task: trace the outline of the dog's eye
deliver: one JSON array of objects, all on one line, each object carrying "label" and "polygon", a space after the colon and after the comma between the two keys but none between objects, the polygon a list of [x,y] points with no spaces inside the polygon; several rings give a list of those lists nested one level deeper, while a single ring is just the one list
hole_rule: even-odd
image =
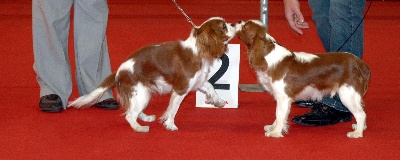
[{"label": "dog's eye", "polygon": [[226,23],[223,23],[222,29],[226,29],[227,28]]}]

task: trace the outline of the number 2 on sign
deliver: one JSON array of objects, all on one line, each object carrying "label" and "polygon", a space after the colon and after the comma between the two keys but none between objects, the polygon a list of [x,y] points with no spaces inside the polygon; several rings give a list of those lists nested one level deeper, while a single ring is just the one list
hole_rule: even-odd
[{"label": "number 2 on sign", "polygon": [[213,85],[214,89],[226,90],[230,90],[230,84],[214,84],[225,74],[229,67],[229,57],[225,54],[223,54],[220,59],[221,59],[222,63],[221,66],[218,70],[208,81]]}]

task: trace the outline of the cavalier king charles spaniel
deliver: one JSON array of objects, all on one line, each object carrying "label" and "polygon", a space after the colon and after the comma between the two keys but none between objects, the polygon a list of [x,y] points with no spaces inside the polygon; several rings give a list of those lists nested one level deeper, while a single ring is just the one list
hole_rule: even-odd
[{"label": "cavalier king charles spaniel", "polygon": [[204,22],[201,26],[192,29],[190,35],[186,40],[182,41],[167,42],[146,46],[136,51],[124,62],[120,66],[116,72],[108,76],[94,91],[87,95],[82,96],[70,103],[68,107],[72,106],[76,108],[88,107],[96,103],[106,90],[113,88],[117,89],[119,103],[125,111],[126,119],[135,132],[149,132],[149,126],[142,126],[137,122],[137,118],[147,122],[155,121],[155,115],[146,115],[143,111],[148,104],[152,93],[157,93],[162,94],[171,93],[171,97],[167,109],[161,118],[163,124],[167,130],[174,131],[178,129],[174,122],[175,116],[184,97],[191,91],[198,90],[206,94],[207,102],[217,107],[223,107],[226,103],[216,93],[213,87],[207,80],[207,78],[214,60],[220,59],[223,54],[227,52],[227,44],[235,35],[235,24],[227,23],[222,17],[212,17]]},{"label": "cavalier king charles spaniel", "polygon": [[357,57],[351,54],[342,52],[338,52],[323,54],[311,54],[303,52],[293,52],[276,43],[276,41],[267,32],[267,28],[259,20],[251,20],[247,22],[240,21],[236,24],[237,36],[241,40],[246,44],[249,63],[251,67],[256,73],[259,83],[273,96],[277,103],[276,108],[276,119],[272,125],[266,125],[264,128],[266,137],[283,137],[282,133],[288,131],[287,119],[290,111],[291,103],[298,100],[320,100],[327,95],[333,96],[338,94],[342,102],[354,116],[357,124],[353,124],[354,131],[346,133],[348,138],[358,138],[363,137],[363,132],[366,128],[366,114],[363,107],[363,96],[366,94],[370,77],[370,70],[366,63],[362,61]]}]

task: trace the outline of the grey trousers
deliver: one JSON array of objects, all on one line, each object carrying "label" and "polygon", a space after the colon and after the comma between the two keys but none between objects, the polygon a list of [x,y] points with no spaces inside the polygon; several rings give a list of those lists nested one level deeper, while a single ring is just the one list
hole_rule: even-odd
[{"label": "grey trousers", "polygon": [[[95,89],[102,81],[106,77],[111,74],[111,70],[106,37],[106,30],[108,19],[108,6],[106,0],[32,0],[32,20],[34,63],[33,68],[37,75],[36,79],[40,87],[40,97],[50,94],[56,94],[60,96],[65,109],[69,98],[72,92],[72,85],[71,66],[68,54],[68,43],[70,27],[70,16],[72,5],[74,5],[74,20],[73,24],[74,38],[74,55],[76,67],[76,81],[78,89],[80,95],[84,95],[89,93]],[[112,97],[112,91],[107,91],[100,100],[103,100]]]}]

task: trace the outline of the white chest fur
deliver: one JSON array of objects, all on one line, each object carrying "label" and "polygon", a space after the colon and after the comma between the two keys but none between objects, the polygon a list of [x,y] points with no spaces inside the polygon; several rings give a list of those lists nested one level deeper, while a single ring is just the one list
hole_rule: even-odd
[{"label": "white chest fur", "polygon": [[194,77],[189,80],[189,86],[188,90],[190,91],[197,90],[203,83],[207,81],[207,78],[210,71],[211,64],[205,60],[203,60],[202,64],[202,68],[198,71],[196,72]]}]

